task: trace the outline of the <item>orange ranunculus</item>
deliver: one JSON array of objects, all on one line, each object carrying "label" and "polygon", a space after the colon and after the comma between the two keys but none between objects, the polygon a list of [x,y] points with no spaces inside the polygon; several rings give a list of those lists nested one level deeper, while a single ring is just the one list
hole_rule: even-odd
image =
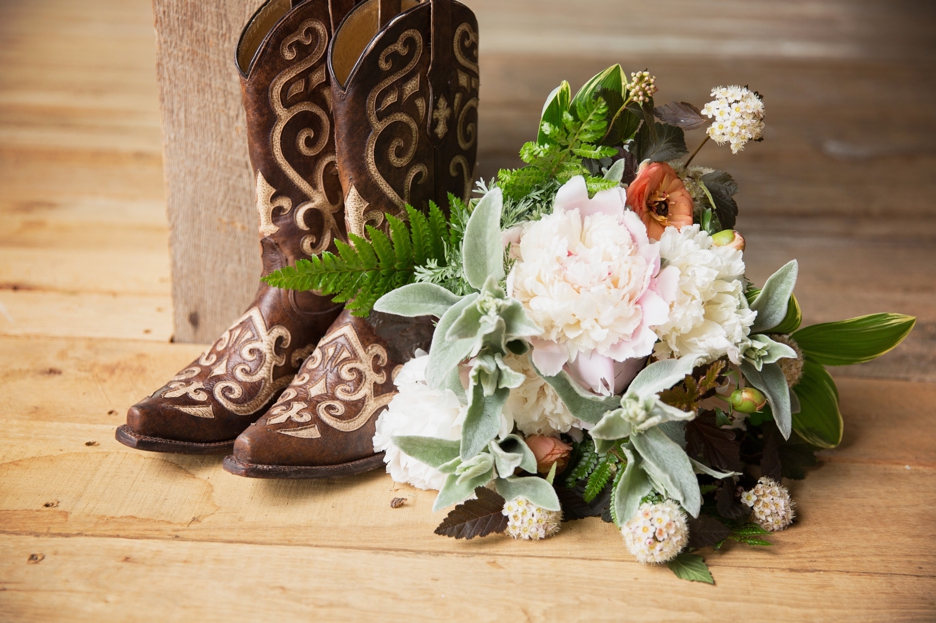
[{"label": "orange ranunculus", "polygon": [[546,436],[538,435],[532,435],[525,439],[528,446],[535,456],[537,463],[537,472],[544,474],[548,474],[551,469],[553,464],[557,463],[557,473],[561,473],[564,470],[568,463],[572,447],[558,439]]},{"label": "orange ranunculus", "polygon": [[693,199],[676,172],[667,163],[644,161],[640,166],[636,177],[627,189],[627,205],[632,208],[645,224],[651,239],[659,240],[667,226],[673,226],[679,229],[693,223]]}]

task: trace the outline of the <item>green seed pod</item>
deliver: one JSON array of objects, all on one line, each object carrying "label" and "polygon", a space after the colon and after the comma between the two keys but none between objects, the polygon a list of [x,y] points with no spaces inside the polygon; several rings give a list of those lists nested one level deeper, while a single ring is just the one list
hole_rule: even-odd
[{"label": "green seed pod", "polygon": [[712,241],[715,246],[722,247],[728,247],[743,251],[745,248],[745,242],[743,237],[736,230],[724,230],[712,235]]},{"label": "green seed pod", "polygon": [[745,389],[733,391],[729,401],[735,411],[743,413],[753,413],[762,410],[767,403],[767,398],[762,392],[752,387],[746,387]]}]

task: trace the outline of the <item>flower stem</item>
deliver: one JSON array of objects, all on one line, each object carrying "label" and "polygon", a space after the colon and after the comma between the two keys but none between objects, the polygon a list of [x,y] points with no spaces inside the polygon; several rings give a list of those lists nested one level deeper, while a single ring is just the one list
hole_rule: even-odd
[{"label": "flower stem", "polygon": [[685,166],[689,167],[688,166],[704,145],[708,142],[710,137],[707,134],[705,138],[690,156],[685,163]]}]

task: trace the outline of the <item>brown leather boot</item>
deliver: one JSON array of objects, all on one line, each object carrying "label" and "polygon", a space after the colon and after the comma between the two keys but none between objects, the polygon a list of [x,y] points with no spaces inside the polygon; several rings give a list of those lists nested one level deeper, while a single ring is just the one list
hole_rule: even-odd
[{"label": "brown leather boot", "polygon": [[[349,231],[364,236],[364,224],[383,226],[386,213],[402,214],[405,202],[425,209],[431,199],[445,207],[448,192],[466,199],[471,187],[476,153],[478,87],[476,18],[466,6],[452,0],[408,1],[367,0],[353,9],[336,31],[328,56],[331,73],[339,173],[345,196],[345,220]],[[353,474],[380,467],[383,457],[372,448],[376,419],[395,393],[392,381],[397,369],[418,345],[427,349],[433,327],[428,321],[415,322],[375,313],[365,320],[345,312],[339,317],[272,409],[238,437],[233,454],[224,460],[225,470],[242,476],[277,478],[313,478]]]},{"label": "brown leather boot", "polygon": [[[333,18],[340,19],[342,14],[331,15],[328,0],[269,0],[256,13],[243,31],[236,54],[247,118],[249,155],[257,182],[257,198],[264,274],[333,247],[335,237],[344,237],[343,195],[337,173],[329,76],[325,66]],[[263,413],[292,380],[301,365],[342,309],[315,293],[280,290],[261,284],[252,305],[210,348],[155,393],[128,409],[127,424],[117,429],[116,438],[125,445],[144,450],[198,454],[230,452],[236,437]],[[345,12],[354,4],[345,0]]]}]

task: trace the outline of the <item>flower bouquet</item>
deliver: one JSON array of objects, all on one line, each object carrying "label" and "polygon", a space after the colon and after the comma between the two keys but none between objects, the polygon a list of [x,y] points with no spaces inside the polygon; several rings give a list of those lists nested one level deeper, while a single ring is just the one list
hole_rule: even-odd
[{"label": "flower bouquet", "polygon": [[400,316],[437,318],[430,348],[402,366],[395,378],[398,393],[378,420],[374,443],[394,480],[438,491],[434,511],[454,506],[435,533],[462,539],[504,533],[516,539],[536,540],[558,533],[562,522],[594,516],[617,525],[630,552],[642,563],[666,563],[682,579],[713,582],[699,551],[732,540],[752,546],[770,546],[764,535],[790,526],[795,506],[781,480],[803,478],[817,450],[839,445],[843,426],[835,383],[824,366],[864,363],[899,345],[913,327],[915,318],[887,313],[804,327],[794,290],[798,267],[794,259],[758,286],[745,279],[744,238],[735,230],[737,185],[729,174],[692,164],[698,149],[689,157],[683,132],[705,128],[705,138],[739,153],[748,142],[763,140],[764,106],[761,95],[741,87],[716,88],[703,109],[681,101],[654,108],[655,79],[644,71],[628,75],[616,64],[591,79],[574,96],[565,81],[547,97],[536,140],[521,147],[522,169],[500,171],[495,181],[477,184],[479,197],[465,204],[451,197],[448,217],[434,205],[426,216],[410,208],[407,222],[389,217],[389,235],[371,227],[368,239],[353,236],[340,250],[274,273],[267,282],[284,287],[315,288],[349,303],[362,316],[372,309]]}]

